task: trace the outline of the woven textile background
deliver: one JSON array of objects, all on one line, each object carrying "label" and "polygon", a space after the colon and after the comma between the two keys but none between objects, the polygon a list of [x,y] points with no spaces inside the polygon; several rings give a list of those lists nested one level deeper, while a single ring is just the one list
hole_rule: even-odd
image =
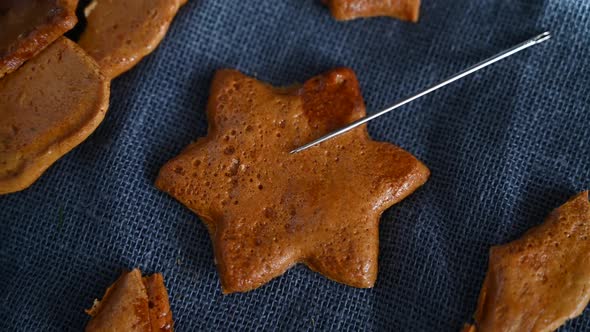
[{"label": "woven textile background", "polygon": [[[457,331],[472,315],[486,270],[489,246],[515,239],[576,193],[590,187],[590,2],[585,0],[424,0],[419,25],[385,18],[339,22],[316,0],[192,0],[181,9],[160,47],[129,72],[113,81],[110,109],[103,123],[87,140],[55,164],[27,191],[0,197],[0,331],[81,331],[88,320],[85,312],[125,268],[140,267],[145,273],[163,272],[169,292],[177,331],[214,330],[352,330]],[[363,290],[339,285],[299,265],[260,289],[244,294],[222,296],[207,230],[192,212],[153,186],[158,169],[191,141],[206,134],[205,108],[211,77],[217,68],[235,68],[278,86],[301,82],[330,68],[347,65],[357,72],[369,114],[461,69],[545,30],[552,30],[554,38],[370,123],[369,130],[374,139],[392,142],[412,152],[430,168],[433,174],[424,187],[385,213],[381,219],[379,273],[375,289]],[[566,324],[562,331],[589,331],[590,308],[582,316]]]}]

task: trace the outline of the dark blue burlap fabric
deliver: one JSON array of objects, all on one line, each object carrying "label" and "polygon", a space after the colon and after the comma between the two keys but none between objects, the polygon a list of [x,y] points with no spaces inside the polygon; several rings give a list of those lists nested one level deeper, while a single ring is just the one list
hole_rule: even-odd
[{"label": "dark blue burlap fabric", "polygon": [[[84,313],[125,268],[140,267],[145,273],[160,272],[164,274],[178,331],[215,330],[350,330],[457,331],[472,315],[486,270],[489,246],[514,240],[574,194],[590,187],[590,2],[583,0],[423,0],[421,21],[417,25],[384,18],[337,23],[318,1],[306,0],[191,0],[179,13],[160,47],[139,65],[113,82],[109,114],[92,136],[50,168],[33,186],[22,192],[0,197],[0,331],[81,331],[89,319]],[[550,28],[555,38],[374,121],[368,126],[374,139],[392,142],[412,152],[433,171],[426,186],[386,212],[381,219],[379,273],[375,289],[363,290],[339,285],[299,265],[260,289],[244,294],[222,296],[207,230],[193,213],[152,185],[161,166],[195,138],[206,134],[205,108],[211,77],[217,68],[234,68],[279,86],[301,82],[330,68],[347,65],[356,71],[370,113],[484,58]],[[586,331],[590,329],[590,308],[580,317],[566,324],[562,331]]]}]

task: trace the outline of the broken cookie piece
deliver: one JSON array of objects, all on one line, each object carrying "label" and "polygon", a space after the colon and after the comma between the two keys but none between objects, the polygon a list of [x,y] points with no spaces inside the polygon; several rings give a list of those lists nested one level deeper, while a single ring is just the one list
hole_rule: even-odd
[{"label": "broken cookie piece", "polygon": [[67,31],[73,28],[77,21],[75,11],[78,0],[1,0],[0,5],[0,77],[12,72],[53,42]]},{"label": "broken cookie piece", "polygon": [[359,18],[381,16],[387,16],[407,21],[417,22],[419,18],[420,0],[322,0],[330,9],[333,16],[338,20],[350,20]]},{"label": "broken cookie piece", "polygon": [[92,308],[86,311],[92,318],[86,327],[86,332],[111,331],[143,331],[148,332],[173,331],[173,322],[167,293],[162,275],[158,273],[142,278],[140,269],[135,269],[127,273],[123,273],[115,283],[109,287],[101,301],[96,300]]},{"label": "broken cookie piece", "polygon": [[95,0],[86,8],[87,26],[81,36],[79,43],[99,64],[107,77],[113,78],[128,70],[156,48],[165,35],[180,6],[184,4],[187,0],[128,0],[124,1],[106,0]]},{"label": "broken cookie piece", "polygon": [[296,263],[302,263],[331,279],[355,287],[372,287],[377,275],[379,218],[384,210],[408,196],[425,182],[429,175],[428,169],[411,154],[394,145],[370,140],[365,125],[300,153],[290,154],[291,150],[366,115],[365,108],[356,77],[351,69],[340,68],[310,79],[301,86],[276,88],[233,70],[219,70],[213,79],[207,111],[209,131],[207,136],[190,145],[178,156],[162,167],[155,186],[174,197],[200,216],[209,229],[213,244],[215,257],[224,293],[243,292],[257,288],[283,273]]},{"label": "broken cookie piece", "polygon": [[590,204],[587,191],[575,196],[551,213],[544,223],[526,232],[523,237],[507,244],[492,247],[490,251],[489,268],[480,295],[475,317],[476,325],[466,326],[464,331],[475,332],[500,331],[554,331],[567,320],[580,315],[590,300]]},{"label": "broken cookie piece", "polygon": [[86,54],[78,45],[64,37],[60,38],[13,73],[0,80],[0,195],[26,189],[54,162],[81,142],[100,124],[108,107],[109,83],[94,60]]}]

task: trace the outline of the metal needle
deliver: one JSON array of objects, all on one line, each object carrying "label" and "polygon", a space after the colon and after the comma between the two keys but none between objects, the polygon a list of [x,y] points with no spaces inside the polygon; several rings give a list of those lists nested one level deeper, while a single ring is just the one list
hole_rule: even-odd
[{"label": "metal needle", "polygon": [[350,124],[291,151],[291,154],[299,152],[325,141],[342,134],[371,120],[381,116],[397,108],[434,91],[453,82],[471,74],[481,69],[523,50],[534,45],[538,44],[551,38],[551,33],[547,31],[497,54],[470,67],[424,90],[398,102],[391,106],[377,113],[365,117],[355,121]]}]

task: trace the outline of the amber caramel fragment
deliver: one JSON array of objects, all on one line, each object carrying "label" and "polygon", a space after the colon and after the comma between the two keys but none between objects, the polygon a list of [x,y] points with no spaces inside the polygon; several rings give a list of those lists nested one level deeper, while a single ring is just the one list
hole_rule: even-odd
[{"label": "amber caramel fragment", "polygon": [[144,332],[158,332],[173,331],[173,323],[167,293],[162,275],[156,274],[142,278],[140,269],[135,269],[129,272],[123,273],[119,279],[107,289],[101,301],[96,300],[92,308],[86,311],[92,318],[86,327],[86,332],[97,332],[101,331],[108,332],[115,331]]},{"label": "amber caramel fragment", "polygon": [[406,21],[417,22],[419,18],[420,0],[322,0],[330,9],[333,16],[338,20],[350,20],[354,19],[381,16],[386,16],[395,18]]},{"label": "amber caramel fragment", "polygon": [[180,6],[184,4],[187,0],[128,0],[124,1],[108,0],[94,0],[85,10],[88,24],[80,39],[79,43],[99,64],[106,76],[113,78],[128,70],[156,48],[164,37],[170,25]]},{"label": "amber caramel fragment", "polygon": [[21,66],[24,62],[33,57],[63,34],[74,27],[77,21],[75,11],[78,0],[1,0],[0,8],[0,78]]},{"label": "amber caramel fragment", "polygon": [[580,315],[590,300],[590,204],[587,191],[577,195],[551,213],[543,224],[529,230],[518,240],[491,248],[488,271],[480,294],[477,311],[475,317],[476,323],[471,328],[470,332],[505,331],[554,331],[567,320]]}]

